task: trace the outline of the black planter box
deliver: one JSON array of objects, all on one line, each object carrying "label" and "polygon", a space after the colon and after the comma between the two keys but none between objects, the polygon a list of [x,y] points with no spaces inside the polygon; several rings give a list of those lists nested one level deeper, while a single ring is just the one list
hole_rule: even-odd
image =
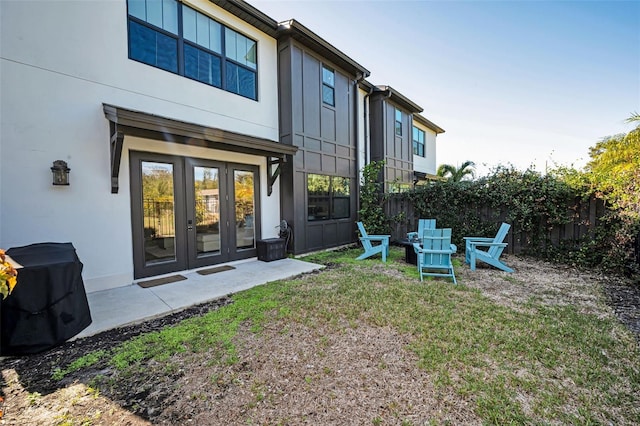
[{"label": "black planter box", "polygon": [[268,262],[285,258],[286,254],[285,239],[281,238],[272,238],[270,239],[258,240],[256,244],[257,244],[257,256],[259,260]]}]

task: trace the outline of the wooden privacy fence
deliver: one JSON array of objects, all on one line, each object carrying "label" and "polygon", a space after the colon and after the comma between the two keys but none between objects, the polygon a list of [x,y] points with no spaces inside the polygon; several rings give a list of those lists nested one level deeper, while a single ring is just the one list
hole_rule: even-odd
[{"label": "wooden privacy fence", "polygon": [[[538,250],[543,249],[549,245],[556,246],[576,243],[585,237],[593,234],[605,212],[604,202],[600,199],[592,198],[588,200],[577,198],[573,200],[567,200],[567,212],[572,220],[567,223],[559,224],[548,224],[546,218],[541,217],[538,229],[530,232],[523,230],[522,224],[508,219],[508,211],[485,206],[470,206],[457,212],[443,212],[442,217],[435,214],[432,218],[436,219],[438,227],[452,227],[454,240],[458,245],[466,235],[468,228],[464,218],[473,215],[481,222],[486,223],[496,223],[496,231],[500,222],[509,222],[512,226],[505,240],[508,244],[507,252],[511,254],[517,254],[525,251],[529,248]],[[406,232],[417,231],[417,222],[419,218],[411,201],[400,194],[391,196],[386,202],[385,211],[388,217],[402,218],[391,222],[391,240],[396,241],[406,238]],[[469,210],[475,210],[474,215]],[[489,237],[494,235],[483,235]]]}]

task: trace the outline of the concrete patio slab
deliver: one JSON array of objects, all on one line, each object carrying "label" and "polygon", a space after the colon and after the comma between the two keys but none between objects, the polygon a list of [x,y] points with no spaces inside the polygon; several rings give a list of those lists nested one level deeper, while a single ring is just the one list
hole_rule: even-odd
[{"label": "concrete patio slab", "polygon": [[300,274],[322,269],[321,265],[290,258],[268,262],[253,260],[228,263],[236,269],[201,276],[196,270],[180,273],[188,279],[155,287],[143,288],[135,284],[87,294],[92,320],[92,324],[76,336],[75,339],[85,337],[114,328],[160,316],[244,290],[273,281],[290,278]]}]

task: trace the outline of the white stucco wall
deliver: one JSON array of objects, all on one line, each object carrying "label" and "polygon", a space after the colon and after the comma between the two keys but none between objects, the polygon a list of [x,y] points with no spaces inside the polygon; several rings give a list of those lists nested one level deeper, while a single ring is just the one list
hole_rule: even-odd
[{"label": "white stucco wall", "polygon": [[[128,59],[127,49],[127,14],[125,1],[1,1],[0,6],[0,247],[7,248],[45,241],[73,242],[84,265],[83,278],[88,292],[131,283],[133,279],[128,148],[261,165],[262,238],[276,237],[279,220],[279,185],[274,185],[273,195],[267,198],[265,158],[126,137],[120,172],[120,189],[118,195],[110,192],[109,126],[102,109],[103,103],[278,141],[277,62],[275,40],[205,0],[193,1],[199,8],[218,20],[258,41],[258,102]],[[56,187],[51,184],[51,165],[54,160],[66,160],[71,170],[69,187]]]},{"label": "white stucco wall", "polygon": [[425,132],[425,157],[421,157],[413,154],[414,171],[431,174],[435,175],[437,170],[436,159],[436,133],[432,130],[418,122],[415,119],[412,124]]}]

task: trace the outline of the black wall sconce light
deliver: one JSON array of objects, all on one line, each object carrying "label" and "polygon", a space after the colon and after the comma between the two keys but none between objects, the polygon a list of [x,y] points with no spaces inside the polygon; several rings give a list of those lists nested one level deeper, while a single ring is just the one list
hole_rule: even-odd
[{"label": "black wall sconce light", "polygon": [[55,160],[51,169],[53,176],[53,185],[69,185],[69,176],[70,168],[67,167],[67,162],[60,160]]}]

